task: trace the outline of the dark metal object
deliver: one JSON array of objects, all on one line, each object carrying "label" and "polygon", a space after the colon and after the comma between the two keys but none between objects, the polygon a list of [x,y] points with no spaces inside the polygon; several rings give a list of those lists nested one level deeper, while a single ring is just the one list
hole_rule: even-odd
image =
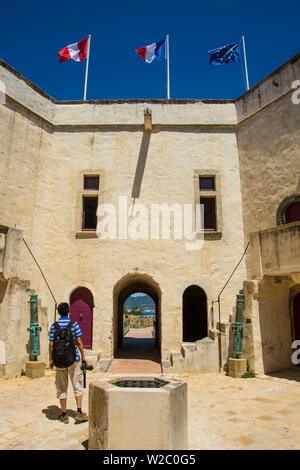
[{"label": "dark metal object", "polygon": [[86,370],[91,370],[89,371],[93,370],[94,367],[91,365],[87,365],[86,362],[83,362],[81,366],[81,370],[83,371],[83,387],[86,388]]},{"label": "dark metal object", "polygon": [[243,332],[245,328],[243,324],[244,297],[243,293],[237,295],[236,308],[236,322],[233,323],[232,329],[234,333],[233,344],[233,356],[239,359],[242,355],[242,346]]},{"label": "dark metal object", "polygon": [[114,383],[115,386],[126,388],[160,388],[166,385],[166,384],[156,379],[150,380],[132,380],[128,379],[128,380],[124,379]]},{"label": "dark metal object", "polygon": [[37,358],[40,354],[40,334],[41,328],[38,322],[38,295],[34,294],[30,296],[30,300],[31,326],[26,330],[30,332],[30,356],[37,360]]},{"label": "dark metal object", "polygon": [[91,365],[87,365],[86,362],[83,362],[81,366],[81,368],[83,371],[86,370],[90,370],[90,371],[94,369],[95,368]]}]

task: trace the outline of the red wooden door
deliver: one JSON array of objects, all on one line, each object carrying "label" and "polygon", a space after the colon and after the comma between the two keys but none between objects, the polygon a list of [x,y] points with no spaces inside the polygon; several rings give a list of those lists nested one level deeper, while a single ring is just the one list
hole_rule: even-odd
[{"label": "red wooden door", "polygon": [[84,348],[88,349],[92,349],[92,335],[93,313],[93,309],[94,305],[93,301],[93,297],[89,289],[82,287],[78,287],[72,294],[70,300],[70,317],[72,320],[77,322],[82,332],[82,339]]}]

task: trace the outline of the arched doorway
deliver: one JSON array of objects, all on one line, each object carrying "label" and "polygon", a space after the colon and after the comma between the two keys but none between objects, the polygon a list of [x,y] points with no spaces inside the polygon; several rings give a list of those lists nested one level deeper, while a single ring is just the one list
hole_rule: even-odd
[{"label": "arched doorway", "polygon": [[207,298],[203,289],[196,285],[191,285],[184,291],[183,296],[182,324],[183,330],[183,334],[182,338],[183,342],[194,342],[207,336],[208,323],[207,322]]},{"label": "arched doorway", "polygon": [[115,285],[114,292],[114,308],[113,327],[114,331],[113,338],[113,348],[114,354],[122,348],[123,340],[123,309],[125,301],[133,294],[140,293],[146,294],[151,297],[155,305],[155,335],[154,333],[155,341],[155,346],[160,352],[161,338],[160,330],[161,332],[160,324],[161,292],[159,286],[149,275],[143,274],[131,274],[133,275],[128,275],[123,278]]},{"label": "arched doorway", "polygon": [[94,303],[93,296],[91,292],[88,288],[83,287],[79,287],[73,291],[70,297],[70,317],[72,320],[77,322],[82,332],[82,339],[84,348],[88,349],[92,349],[92,337],[93,315],[93,311]]}]

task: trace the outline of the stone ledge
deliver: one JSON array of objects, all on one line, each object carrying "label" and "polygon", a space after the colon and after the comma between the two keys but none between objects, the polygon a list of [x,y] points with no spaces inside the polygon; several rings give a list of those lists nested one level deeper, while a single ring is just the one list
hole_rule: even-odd
[{"label": "stone ledge", "polygon": [[211,232],[200,232],[196,234],[196,239],[201,239],[204,235],[204,240],[220,240],[222,237],[222,232],[220,231],[213,231]]},{"label": "stone ledge", "polygon": [[75,239],[94,239],[98,238],[97,233],[96,231],[83,231],[79,232],[76,232],[75,235]]}]

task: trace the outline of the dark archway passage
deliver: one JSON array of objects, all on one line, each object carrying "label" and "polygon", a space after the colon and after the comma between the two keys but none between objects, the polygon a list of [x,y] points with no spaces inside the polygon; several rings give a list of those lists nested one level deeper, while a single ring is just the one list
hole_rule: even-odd
[{"label": "dark archway passage", "polygon": [[[161,342],[160,327],[160,316],[161,294],[159,287],[150,276],[139,274],[135,274],[127,276],[117,283],[114,290],[114,319],[113,323],[114,333],[113,343],[114,353],[114,361],[109,371],[114,372],[125,371],[124,369],[116,369],[116,364],[120,365],[125,364],[127,372],[153,372],[160,371],[160,346]],[[123,332],[123,307],[125,302],[128,297],[136,293],[145,293],[151,297],[155,305],[155,321],[154,334],[152,334],[152,329],[145,330],[131,329],[128,334],[124,337]]]},{"label": "dark archway passage", "polygon": [[207,336],[207,298],[203,289],[195,285],[191,285],[184,291],[183,298],[182,324],[183,328],[183,342],[194,342]]}]

